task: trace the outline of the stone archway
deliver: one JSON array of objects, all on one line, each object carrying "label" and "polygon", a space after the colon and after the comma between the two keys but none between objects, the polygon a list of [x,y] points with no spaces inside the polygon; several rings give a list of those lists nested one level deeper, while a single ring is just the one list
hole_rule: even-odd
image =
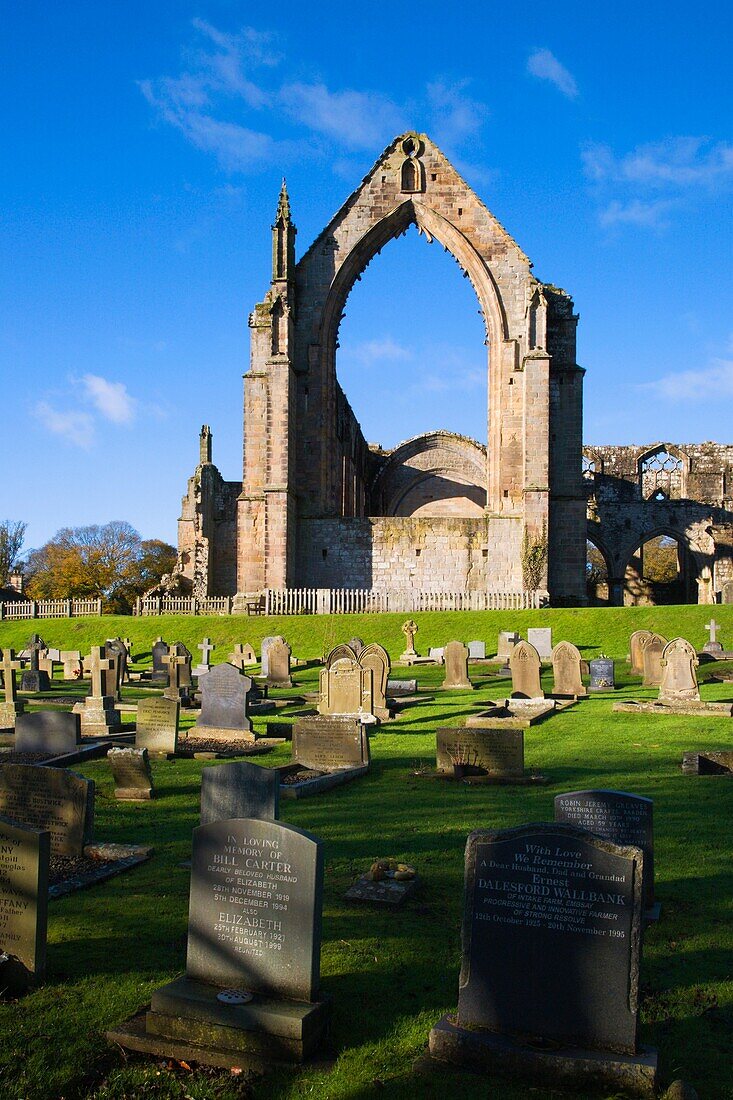
[{"label": "stone archway", "polygon": [[[243,488],[238,507],[238,590],[332,582],[348,586],[376,582],[375,574],[361,559],[370,552],[357,532],[370,516],[370,484],[380,460],[370,449],[336,376],[335,361],[339,326],[348,294],[371,258],[412,223],[429,241],[438,240],[455,258],[474,287],[486,327],[489,384],[488,443],[484,481],[487,495],[482,532],[472,531],[471,545],[493,548],[483,572],[471,568],[472,582],[491,589],[522,590],[521,555],[523,537],[548,541],[550,591],[559,601],[584,602],[585,502],[581,479],[581,415],[582,371],[575,362],[575,318],[570,296],[535,279],[527,256],[426,135],[410,133],[396,138],[296,265],[289,197],[283,189],[273,232],[273,277],[267,296],[251,313],[251,365],[245,379],[245,434]],[[348,555],[361,563],[350,578]]]}]

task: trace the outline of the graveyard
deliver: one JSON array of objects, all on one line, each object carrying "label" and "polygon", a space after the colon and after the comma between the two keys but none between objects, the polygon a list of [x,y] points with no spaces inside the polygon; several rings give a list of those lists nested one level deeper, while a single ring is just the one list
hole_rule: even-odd
[{"label": "graveyard", "polygon": [[[643,913],[658,904],[657,919],[645,919],[638,985],[639,1043],[658,1052],[658,1093],[681,1078],[706,1099],[732,1094],[733,1013],[730,836],[733,790],[729,774],[698,774],[687,757],[726,760],[731,754],[730,726],[714,711],[647,715],[614,709],[614,704],[659,697],[627,663],[630,635],[640,629],[687,640],[702,655],[711,608],[665,607],[417,614],[416,654],[481,637],[493,654],[498,632],[551,628],[553,643],[571,642],[584,662],[603,655],[612,660],[616,685],[558,705],[538,721],[509,722],[500,737],[524,748],[518,771],[543,782],[482,782],[445,775],[436,781],[436,735],[462,729],[480,739],[483,711],[513,691],[508,664],[472,659],[449,684],[446,664],[399,661],[405,652],[404,615],[94,619],[0,623],[0,649],[22,653],[32,630],[58,650],[79,650],[85,657],[115,634],[130,639],[132,680],[120,686],[119,723],[106,737],[132,755],[136,705],[146,735],[140,797],[104,754],[75,761],[70,770],[94,784],[94,837],[105,844],[152,849],[150,857],[112,877],[47,901],[42,978],[23,993],[0,1000],[0,1094],[27,1097],[279,1097],[441,1097],[458,1088],[466,1097],[526,1097],[528,1083],[492,1068],[477,1072],[453,1061],[455,1012],[470,1025],[483,1011],[473,983],[459,988],[466,841],[489,846],[496,833],[556,821],[554,836],[574,838],[579,827],[602,831],[599,805],[582,792],[629,792],[653,803],[653,897],[645,854]],[[323,657],[337,645],[334,677],[346,675],[343,643],[355,638],[383,645],[391,658],[390,682],[416,680],[417,691],[393,698],[392,717],[366,727],[368,759],[354,780],[293,799],[279,783],[278,824],[318,839],[322,871],[320,996],[331,1026],[302,1065],[255,1067],[232,1055],[216,1068],[199,1063],[165,1038],[167,1011],[190,995],[181,974],[198,996],[198,979],[214,972],[188,924],[193,829],[216,829],[229,799],[216,774],[236,759],[251,767],[288,770],[296,751],[295,723],[333,725],[332,714],[317,715],[316,699],[336,699],[325,690]],[[179,749],[201,717],[177,685],[167,707],[151,703],[181,679],[175,657],[161,682],[150,680],[153,641],[161,636],[198,657],[202,645],[216,645],[201,655],[216,669],[246,641],[259,658],[262,639],[283,636],[292,650],[291,687],[279,685],[271,666],[267,693],[238,734],[219,707],[216,720],[242,755],[174,753],[164,735],[169,708],[179,715]],[[416,883],[400,906],[347,900],[344,895],[380,861],[416,872]],[[104,676],[105,657],[83,680],[63,680],[57,663],[46,691],[19,692],[26,713],[68,712],[89,694],[93,675]],[[720,704],[733,700],[728,661],[701,660],[696,669],[701,703]],[[541,1030],[548,1007],[520,995],[510,997],[513,1024]],[[161,1035],[159,1054],[131,1050],[126,1040],[147,1011]],[[574,1095],[613,1097],[623,1086],[598,1077],[591,1085],[576,1082]],[[620,1015],[606,1024],[612,1044],[628,1045],[629,1021]],[[722,641],[733,638],[733,616],[723,606],[714,608]],[[531,1095],[548,1099],[562,1094],[559,1083],[534,1081]],[[610,977],[593,992],[602,1015],[614,996]],[[597,859],[619,859],[624,849],[597,839]],[[549,697],[554,689],[552,664],[542,663],[539,688]],[[259,678],[258,664],[242,668],[239,680]],[[489,768],[504,768],[507,758],[498,749]],[[198,1035],[215,1034],[215,1024],[197,1024]],[[443,773],[460,758],[443,754]],[[362,693],[365,679],[358,666],[355,683]],[[617,841],[634,842],[632,829]],[[507,951],[512,932],[501,930]]]}]

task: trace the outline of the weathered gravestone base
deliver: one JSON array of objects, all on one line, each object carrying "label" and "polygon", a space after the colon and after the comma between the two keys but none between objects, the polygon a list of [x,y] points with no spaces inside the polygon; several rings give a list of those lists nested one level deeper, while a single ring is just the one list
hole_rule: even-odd
[{"label": "weathered gravestone base", "polygon": [[154,788],[147,748],[120,747],[110,748],[107,758],[111,768],[115,786],[115,798],[124,801],[150,801],[154,796]]},{"label": "weathered gravestone base", "polygon": [[679,715],[701,717],[712,717],[717,716],[729,718],[733,716],[733,703],[721,702],[678,702],[673,704],[657,700],[650,701],[640,700],[627,700],[627,701],[613,703],[613,711],[631,713],[655,714],[664,716]]},{"label": "weathered gravestone base", "polygon": [[572,700],[562,702],[550,699],[527,701],[511,698],[509,699],[489,702],[488,707],[467,718],[466,722],[467,726],[487,726],[520,729],[528,728],[573,704]]},{"label": "weathered gravestone base", "polygon": [[415,874],[410,878],[400,880],[389,876],[376,880],[364,874],[344,893],[344,899],[349,902],[365,903],[389,909],[398,909],[412,896],[419,890],[421,883],[419,877]]},{"label": "weathered gravestone base", "polygon": [[45,830],[38,830],[0,817],[0,955],[7,956],[0,964],[0,993],[16,994],[43,980],[45,973],[50,834]]},{"label": "weathered gravestone base", "polygon": [[707,751],[701,752],[687,752],[683,753],[682,772],[686,775],[711,776],[733,776],[733,751]]},{"label": "weathered gravestone base", "polygon": [[317,794],[362,776],[369,770],[370,758],[368,727],[358,718],[342,716],[319,716],[296,719],[293,728],[292,751],[293,763],[275,769],[281,777],[281,798],[300,798]]},{"label": "weathered gravestone base", "polygon": [[436,771],[423,774],[443,779],[456,779],[471,785],[511,785],[548,784],[548,777],[540,775],[526,775],[524,769],[524,730],[505,726],[493,727],[487,722],[485,726],[447,727],[436,730]]},{"label": "weathered gravestone base", "polygon": [[502,831],[480,831],[470,834],[466,847],[464,911],[458,1013],[444,1016],[430,1032],[430,1053],[436,1059],[479,1069],[506,1070],[516,1077],[541,1080],[545,1088],[554,1081],[579,1085],[594,1083],[652,1096],[656,1081],[656,1051],[639,1048],[637,1039],[639,982],[642,936],[642,849],[630,846],[622,847],[567,824],[532,824]]},{"label": "weathered gravestone base", "polygon": [[109,1040],[129,1049],[217,1066],[262,1066],[263,1062],[302,1062],[318,1048],[325,1034],[330,1014],[330,1003],[319,996],[323,854],[321,842],[304,831],[277,822],[252,819],[232,819],[205,824],[194,831],[186,974],[153,993],[150,1010],[107,1034]]}]

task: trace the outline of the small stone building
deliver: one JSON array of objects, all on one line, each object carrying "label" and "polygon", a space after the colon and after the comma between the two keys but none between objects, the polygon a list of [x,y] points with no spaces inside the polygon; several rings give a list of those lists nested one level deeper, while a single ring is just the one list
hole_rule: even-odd
[{"label": "small stone building", "polygon": [[[654,511],[654,526],[686,533],[699,575],[707,564],[712,580],[699,594],[712,598],[715,536],[706,529],[725,524],[724,482],[710,472],[727,449],[709,445],[685,449],[684,472],[664,499],[650,499],[640,462],[652,449],[606,448],[582,451],[582,369],[576,363],[576,315],[567,292],[535,279],[528,257],[425,134],[408,133],[395,139],[340,210],[296,263],[296,232],[284,183],[272,229],[272,275],[269,290],[250,315],[251,353],[244,384],[244,455],[242,481],[225,482],[212,462],[210,429],[202,429],[199,463],[188,485],[179,522],[179,565],[198,597],[257,593],[266,589],[311,588],[454,592],[521,592],[524,588],[522,561],[526,547],[547,547],[546,586],[555,605],[586,602],[586,539],[591,536],[608,566],[607,599],[622,603],[625,568]],[[348,294],[372,258],[411,225],[450,252],[472,284],[485,325],[488,383],[487,446],[454,433],[439,431],[413,438],[388,451],[367,443],[335,373],[338,332]],[[699,503],[688,516],[680,494],[694,488],[702,502],[715,497],[716,510]]]}]

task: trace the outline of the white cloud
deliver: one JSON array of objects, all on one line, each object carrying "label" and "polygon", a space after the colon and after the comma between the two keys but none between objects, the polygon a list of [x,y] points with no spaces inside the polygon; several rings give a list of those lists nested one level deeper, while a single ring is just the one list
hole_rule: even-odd
[{"label": "white cloud", "polygon": [[590,144],[581,152],[585,171],[591,180],[633,184],[656,188],[674,189],[710,185],[733,177],[733,145],[724,142],[712,143],[704,137],[676,136],[657,142],[639,145],[624,156],[617,157],[609,146],[604,144]]},{"label": "white cloud", "polygon": [[93,417],[88,413],[76,411],[59,411],[46,402],[39,402],[33,410],[33,414],[43,425],[50,432],[63,438],[82,449],[89,450],[94,442],[95,435]]},{"label": "white cloud", "polygon": [[121,424],[128,424],[133,421],[135,414],[135,402],[128,392],[124,383],[118,382],[111,382],[100,376],[92,374],[85,374],[80,380],[86,397],[104,418],[114,423]]},{"label": "white cloud", "polygon": [[551,83],[568,98],[577,98],[578,90],[575,79],[569,71],[553,54],[549,49],[544,48],[535,50],[527,60],[527,71],[533,76]]},{"label": "white cloud", "polygon": [[487,106],[464,93],[469,81],[462,81],[450,84],[440,80],[427,85],[427,97],[432,113],[435,137],[439,145],[449,147],[473,137],[479,132],[488,114]]},{"label": "white cloud", "polygon": [[641,227],[666,228],[669,224],[668,214],[676,203],[669,200],[659,200],[646,202],[641,200],[633,200],[626,203],[615,200],[599,213],[599,220],[604,227],[627,224]]},{"label": "white cloud", "polygon": [[427,374],[416,389],[434,393],[449,392],[458,390],[469,391],[485,388],[487,383],[487,372],[471,368],[459,367],[450,363],[443,374]]},{"label": "white cloud", "polygon": [[341,354],[346,358],[350,358],[364,367],[368,367],[386,362],[406,361],[413,357],[412,351],[397,342],[391,336],[387,336],[358,344],[351,348],[345,347]]},{"label": "white cloud", "polygon": [[406,127],[406,120],[401,109],[389,99],[377,93],[351,90],[330,91],[325,84],[292,83],[283,87],[280,92],[280,100],[288,114],[311,129],[339,141],[344,147],[352,149],[369,149],[387,142],[392,136]]},{"label": "white cloud", "polygon": [[653,393],[656,397],[672,403],[690,404],[710,402],[711,394],[715,394],[715,400],[733,398],[733,359],[714,357],[706,368],[669,373],[655,380],[638,384],[638,389]]}]

